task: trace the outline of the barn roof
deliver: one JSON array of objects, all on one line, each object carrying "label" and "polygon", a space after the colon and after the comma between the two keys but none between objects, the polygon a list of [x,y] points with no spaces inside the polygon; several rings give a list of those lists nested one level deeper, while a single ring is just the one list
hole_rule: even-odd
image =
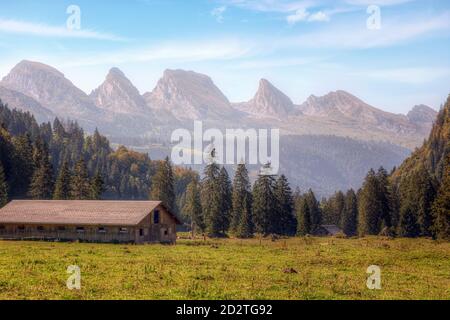
[{"label": "barn roof", "polygon": [[[164,205],[159,201],[93,201],[71,200],[16,200],[12,201],[0,210],[0,223],[33,224],[49,224],[72,225],[102,225],[131,226],[139,224],[148,214],[159,205]],[[168,210],[175,220],[179,223],[178,218]]]}]

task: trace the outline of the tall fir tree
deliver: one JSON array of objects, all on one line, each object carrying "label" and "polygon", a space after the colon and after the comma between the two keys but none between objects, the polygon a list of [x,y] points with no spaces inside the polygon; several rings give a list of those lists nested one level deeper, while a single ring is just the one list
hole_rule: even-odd
[{"label": "tall fir tree", "polygon": [[11,193],[12,197],[25,198],[30,187],[31,178],[34,170],[33,155],[33,147],[30,135],[28,134],[24,134],[13,138],[13,144],[14,148],[13,157],[14,165],[12,187]]},{"label": "tall fir tree", "polygon": [[223,167],[222,167],[219,174],[218,181],[220,193],[221,205],[221,228],[222,234],[226,234],[230,226],[230,218],[232,206],[232,188],[231,181],[228,174],[227,170]]},{"label": "tall fir tree", "polygon": [[252,207],[252,193],[246,193],[243,200],[242,212],[240,216],[240,220],[236,230],[235,235],[239,238],[249,238],[253,237],[254,231],[254,225]]},{"label": "tall fir tree", "polygon": [[436,190],[432,179],[428,171],[424,166],[420,166],[413,176],[412,196],[414,197],[417,215],[417,222],[420,227],[420,235],[428,237],[432,235],[433,217],[432,210],[432,206],[434,201],[436,197]]},{"label": "tall fir tree", "polygon": [[433,204],[432,209],[434,220],[433,228],[432,228],[434,236],[438,239],[446,240],[450,240],[450,152],[446,157],[445,164],[445,168],[442,176],[441,183],[438,194]]},{"label": "tall fir tree", "polygon": [[35,144],[33,155],[34,167],[35,167],[33,175],[31,180],[29,194],[33,199],[40,200],[51,199],[53,191],[53,169],[50,161],[48,148],[46,143],[42,139],[38,139]]},{"label": "tall fir tree", "polygon": [[183,209],[183,214],[187,217],[191,224],[191,228],[193,235],[196,233],[205,233],[205,225],[202,211],[200,195],[200,188],[199,184],[197,180],[192,180],[189,184],[186,191],[186,196],[185,203]]},{"label": "tall fir tree", "polygon": [[168,157],[163,161],[159,161],[156,172],[152,179],[150,195],[150,200],[161,201],[173,212],[177,213],[174,185],[174,175],[171,162]]},{"label": "tall fir tree", "polygon": [[297,217],[297,235],[300,236],[305,236],[311,234],[312,229],[311,224],[311,216],[308,204],[308,202],[305,197],[298,197],[300,198],[296,198],[295,204],[295,208]]},{"label": "tall fir tree", "polygon": [[206,166],[204,170],[204,176],[201,185],[201,203],[207,234],[212,237],[218,237],[223,236],[222,219],[222,203],[220,186],[219,182],[220,168],[213,160],[211,163]]},{"label": "tall fir tree", "polygon": [[94,200],[101,200],[103,194],[106,190],[104,181],[102,175],[98,171],[91,180],[90,187],[91,185],[91,199]]},{"label": "tall fir tree", "polygon": [[274,220],[275,233],[282,235],[295,235],[297,229],[296,224],[296,220],[294,214],[294,202],[292,192],[287,179],[284,175],[281,175],[276,181],[274,189],[274,194],[276,199],[277,209],[277,216]]},{"label": "tall fir tree", "polygon": [[417,213],[415,210],[415,206],[409,197],[407,198],[402,205],[400,211],[400,219],[398,229],[398,233],[401,237],[405,237],[412,238],[420,236],[420,227],[417,220]]},{"label": "tall fir tree", "polygon": [[55,189],[53,195],[53,199],[56,200],[66,200],[70,199],[71,195],[71,173],[68,162],[66,161],[65,160],[60,168],[58,176],[55,185]]},{"label": "tall fir tree", "polygon": [[377,177],[375,171],[371,169],[366,177],[363,185],[359,193],[359,206],[358,210],[359,214],[358,221],[358,232],[360,236],[371,235],[378,235],[381,230],[381,204],[378,196],[379,186]]},{"label": "tall fir tree", "polygon": [[375,196],[378,198],[380,207],[380,217],[382,225],[381,224],[382,229],[384,227],[391,228],[392,226],[391,211],[391,189],[390,184],[388,178],[388,174],[386,170],[381,166],[377,173],[378,190]]},{"label": "tall fir tree", "polygon": [[321,227],[322,223],[322,214],[320,209],[320,205],[315,196],[314,192],[310,189],[306,195],[304,195],[306,201],[309,209],[310,216],[311,230],[311,234],[315,234],[318,233]]},{"label": "tall fir tree", "polygon": [[71,179],[70,190],[70,198],[74,200],[87,200],[91,199],[91,186],[86,164],[84,160],[80,159],[75,165],[73,174]]},{"label": "tall fir tree", "polygon": [[345,235],[349,236],[353,236],[357,235],[357,231],[358,223],[357,225],[358,213],[358,206],[357,197],[353,189],[352,189],[347,192],[345,199],[345,205],[343,211],[341,222],[341,227]]},{"label": "tall fir tree", "polygon": [[345,196],[342,191],[337,191],[332,199],[332,215],[331,224],[333,224],[340,227],[342,218],[344,212],[345,204]]},{"label": "tall fir tree", "polygon": [[[241,229],[242,233],[247,234],[251,231],[253,231],[251,209],[251,187],[247,169],[244,163],[240,163],[237,168],[234,176],[231,200],[232,200],[232,210],[231,215],[230,228],[232,233],[237,234],[239,229]],[[241,224],[246,222],[250,222],[250,226],[241,225]],[[249,215],[248,217],[243,217],[244,214]],[[248,220],[250,217],[250,221]]]},{"label": "tall fir tree", "polygon": [[[253,214],[255,226],[255,231],[265,236],[277,232],[274,228],[276,224],[274,221],[277,217],[277,205],[274,190],[275,181],[273,176],[265,174],[260,174],[254,185],[252,197],[253,199]],[[266,170],[270,165],[268,164],[264,166],[263,171],[270,171]]]},{"label": "tall fir tree", "polygon": [[0,208],[6,205],[8,201],[8,186],[6,180],[2,163],[0,161]]}]

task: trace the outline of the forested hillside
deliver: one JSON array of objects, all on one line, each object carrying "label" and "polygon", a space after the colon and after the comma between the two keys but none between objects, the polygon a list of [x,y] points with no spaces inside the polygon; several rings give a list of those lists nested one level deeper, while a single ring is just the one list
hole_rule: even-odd
[{"label": "forested hillside", "polygon": [[[159,161],[152,161],[147,154],[132,151],[122,146],[115,150],[111,148],[109,141],[96,130],[92,136],[86,135],[82,128],[75,122],[63,122],[56,118],[52,124],[46,123],[39,125],[31,114],[15,110],[11,110],[0,102],[0,162],[7,188],[8,199],[21,198],[49,199],[53,198],[67,199],[71,198],[84,199],[100,198],[105,199],[148,199],[152,182],[152,178],[156,173]],[[180,168],[175,171],[174,182],[176,189],[176,196],[183,194],[188,181],[192,175],[191,171]]]}]

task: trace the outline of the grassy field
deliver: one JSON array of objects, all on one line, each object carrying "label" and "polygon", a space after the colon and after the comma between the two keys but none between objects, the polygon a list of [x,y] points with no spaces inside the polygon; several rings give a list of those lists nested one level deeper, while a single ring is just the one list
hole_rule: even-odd
[{"label": "grassy field", "polygon": [[[277,241],[265,240],[210,240],[206,241],[180,240],[176,246],[150,245],[116,245],[72,243],[22,242],[0,241],[0,299],[450,299],[450,244],[421,239],[416,240],[372,238],[360,239],[314,238],[297,238]],[[371,265],[377,265],[381,267],[382,290],[369,290],[366,286],[366,268]],[[66,270],[69,265],[78,265],[81,269],[81,290],[67,290],[66,283],[68,276]]]}]

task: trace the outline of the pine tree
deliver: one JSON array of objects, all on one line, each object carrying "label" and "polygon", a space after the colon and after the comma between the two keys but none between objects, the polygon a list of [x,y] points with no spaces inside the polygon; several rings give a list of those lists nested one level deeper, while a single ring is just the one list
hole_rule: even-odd
[{"label": "pine tree", "polygon": [[392,226],[394,231],[398,229],[398,226],[400,218],[400,196],[399,189],[397,185],[392,185],[391,188],[391,201],[390,205],[391,211],[391,220]]},{"label": "pine tree", "polygon": [[[264,174],[260,174],[254,185],[252,197],[253,199],[253,214],[255,226],[255,231],[265,236],[270,234],[275,233],[274,226],[274,221],[276,218],[277,208],[276,199],[274,193],[274,186],[275,182],[273,176]],[[266,168],[270,165],[265,165],[264,168]]]},{"label": "pine tree", "polygon": [[380,207],[380,218],[382,222],[382,227],[390,228],[392,226],[391,211],[391,193],[390,184],[388,180],[388,174],[386,170],[381,166],[377,173],[378,190],[375,196],[378,198]]},{"label": "pine tree", "polygon": [[304,196],[308,206],[310,215],[311,230],[311,234],[315,234],[320,230],[322,223],[322,216],[320,208],[320,205],[317,200],[313,191],[310,189],[306,195]]},{"label": "pine tree", "polygon": [[420,227],[417,221],[417,215],[414,204],[410,200],[412,199],[406,199],[402,205],[400,212],[399,230],[398,232],[401,237],[410,237],[408,238],[418,237],[420,234]]},{"label": "pine tree", "polygon": [[432,179],[425,166],[420,166],[417,172],[413,175],[412,188],[412,197],[414,197],[416,209],[417,218],[417,222],[420,227],[420,236],[432,236],[432,231],[433,221],[432,206],[436,196],[436,191]]},{"label": "pine tree", "polygon": [[297,235],[300,236],[305,236],[309,234],[311,234],[312,229],[311,226],[311,216],[308,204],[308,202],[305,197],[300,197],[302,198],[297,198],[295,203],[295,207],[297,218]]},{"label": "pine tree", "polygon": [[332,200],[332,219],[331,224],[333,224],[340,227],[342,218],[344,212],[345,204],[345,197],[342,191],[337,191]]},{"label": "pine tree", "polygon": [[434,224],[432,229],[434,234],[436,238],[446,240],[450,240],[450,154],[446,156],[445,167],[443,174],[442,179],[438,194],[435,200],[432,208],[432,212],[434,217]]},{"label": "pine tree", "polygon": [[97,172],[95,176],[92,179],[90,184],[91,186],[91,199],[94,200],[101,200],[103,194],[106,190],[104,181],[100,172]]},{"label": "pine tree", "polygon": [[245,194],[243,201],[242,212],[240,216],[240,220],[236,230],[235,235],[239,238],[251,238],[254,233],[254,226],[252,208],[252,194],[249,192]]},{"label": "pine tree", "polygon": [[296,222],[295,217],[293,213],[294,209],[294,202],[292,192],[287,179],[283,174],[277,180],[275,184],[274,190],[274,194],[276,199],[277,205],[277,217],[273,220],[274,225],[275,233],[282,235],[295,235],[296,231]]},{"label": "pine tree", "polygon": [[7,185],[3,167],[2,163],[0,161],[0,208],[6,205],[8,201],[8,185]]},{"label": "pine tree", "polygon": [[223,236],[222,229],[222,202],[219,182],[220,168],[215,162],[212,162],[206,166],[204,170],[204,175],[201,186],[201,203],[207,234],[212,237],[216,237]]},{"label": "pine tree", "polygon": [[71,174],[68,163],[67,161],[64,161],[62,166],[61,167],[55,184],[55,188],[53,196],[54,201],[55,200],[66,200],[70,199],[71,181]]},{"label": "pine tree", "polygon": [[151,189],[150,194],[150,200],[161,201],[173,212],[177,212],[175,197],[174,184],[174,176],[172,166],[170,161],[168,157],[163,161],[159,162],[157,168],[156,172],[152,179]]},{"label": "pine tree", "polygon": [[197,180],[193,180],[188,186],[186,191],[186,195],[185,204],[183,208],[183,213],[187,216],[191,223],[191,228],[193,235],[198,231],[201,233],[205,232],[205,225],[202,212],[201,202],[200,195],[199,184]]},{"label": "pine tree", "polygon": [[357,228],[358,208],[357,197],[354,190],[350,189],[347,193],[345,197],[345,204],[343,212],[341,226],[344,233],[348,236],[355,236],[357,233]]},{"label": "pine tree", "polygon": [[378,180],[374,170],[370,170],[359,193],[359,205],[358,212],[359,210],[358,225],[358,232],[360,236],[371,235],[378,235],[381,230],[381,219],[382,213],[381,204],[378,196],[379,188]]},{"label": "pine tree", "polygon": [[24,134],[13,138],[13,144],[14,148],[13,157],[14,165],[13,180],[11,184],[12,187],[10,191],[12,197],[22,198],[26,197],[28,191],[30,187],[31,178],[33,174],[34,169],[33,156],[33,147],[30,136],[29,134]]},{"label": "pine tree", "polygon": [[219,174],[218,181],[220,193],[221,207],[221,228],[222,234],[226,234],[229,228],[230,224],[230,218],[232,206],[232,187],[230,179],[227,170],[223,167],[222,167]]},{"label": "pine tree", "polygon": [[48,149],[47,144],[40,139],[38,139],[35,144],[33,156],[34,164],[35,169],[31,180],[29,193],[32,198],[38,200],[52,199],[53,185],[53,169],[49,157],[49,153]]},{"label": "pine tree", "polygon": [[243,221],[242,216],[246,210],[252,210],[247,206],[251,205],[250,201],[251,192],[251,188],[247,169],[244,163],[238,165],[233,181],[232,194],[232,210],[231,215],[230,228],[232,233],[236,234],[241,223]]},{"label": "pine tree", "polygon": [[70,188],[70,195],[71,199],[76,200],[89,200],[91,197],[91,189],[89,177],[85,161],[82,159],[76,163],[71,181]]}]

